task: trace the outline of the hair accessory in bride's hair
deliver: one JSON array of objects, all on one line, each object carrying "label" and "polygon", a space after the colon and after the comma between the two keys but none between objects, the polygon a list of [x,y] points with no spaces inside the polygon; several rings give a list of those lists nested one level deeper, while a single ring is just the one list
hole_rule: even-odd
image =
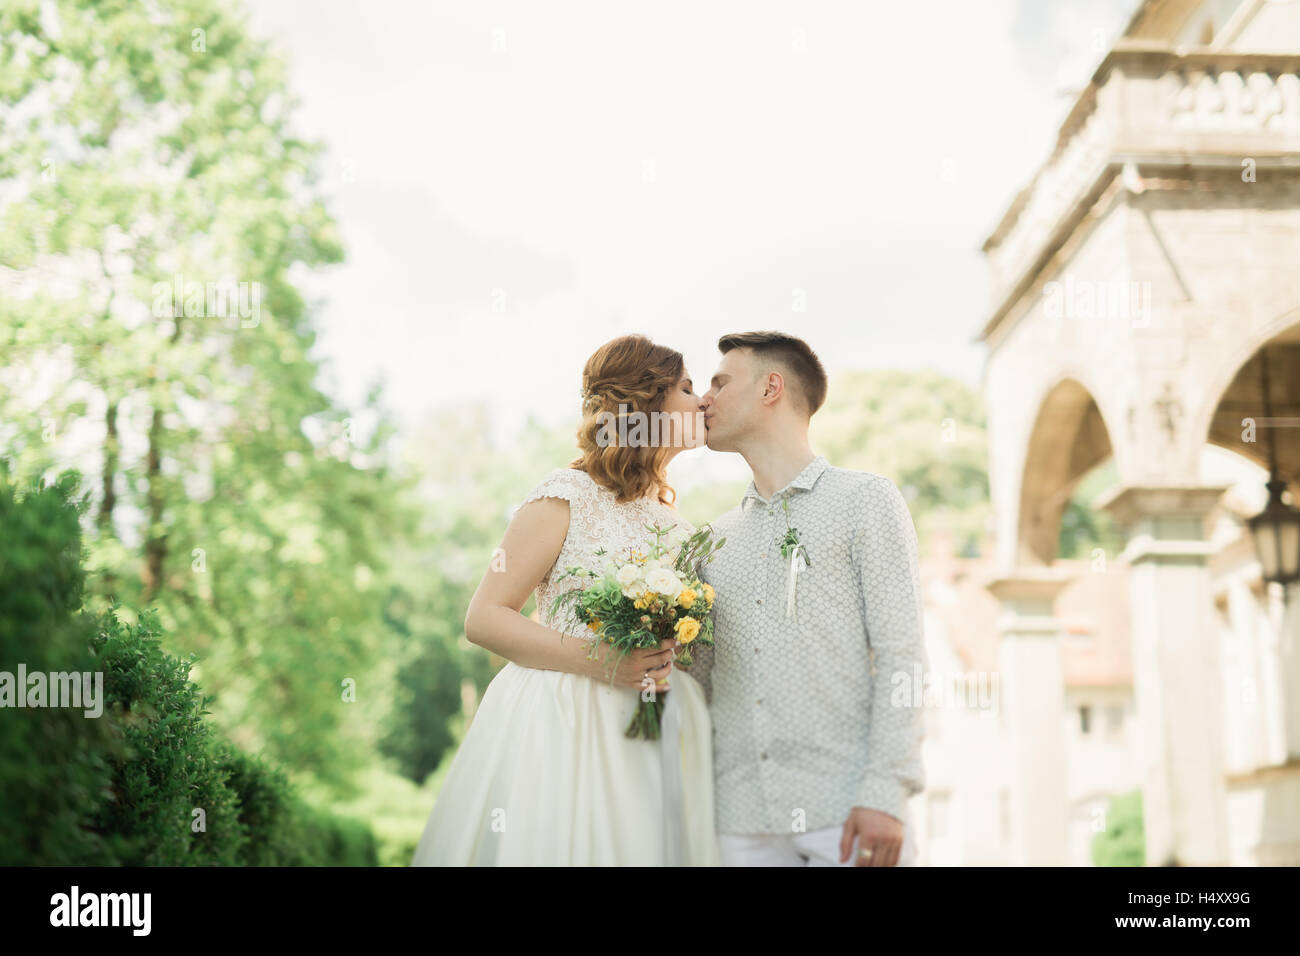
[{"label": "hair accessory in bride's hair", "polygon": [[584,387],[581,392],[581,396],[583,400],[583,408],[585,409],[590,405],[598,401],[599,397],[598,394],[593,391],[588,387]]}]

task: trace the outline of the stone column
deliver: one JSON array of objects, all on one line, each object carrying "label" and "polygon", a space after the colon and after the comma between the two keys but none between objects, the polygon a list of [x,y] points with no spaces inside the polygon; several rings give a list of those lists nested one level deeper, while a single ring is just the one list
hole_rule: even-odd
[{"label": "stone column", "polygon": [[1134,680],[1143,777],[1143,814],[1147,865],[1225,865],[1229,862],[1224,759],[1224,726],[1213,602],[1206,559],[1211,550],[1204,519],[1228,486],[1124,486],[1111,489],[1093,504],[1110,513],[1126,534],[1127,544],[1119,559],[1129,564],[1130,616]]},{"label": "stone column", "polygon": [[1019,568],[1010,574],[987,582],[985,586],[1002,604],[1003,612],[999,619],[999,703],[1010,744],[1011,863],[1020,866],[1059,866],[1068,864],[1068,803],[1065,746],[1065,703],[1059,639],[1061,624],[1054,614],[1055,599],[1071,578],[1058,568]]},{"label": "stone column", "polygon": [[1279,585],[1269,585],[1270,604],[1275,608],[1272,619],[1280,622],[1278,628],[1277,682],[1281,699],[1281,720],[1283,736],[1283,760],[1288,763],[1300,763],[1300,583],[1289,585],[1290,592],[1286,602],[1281,601]]}]

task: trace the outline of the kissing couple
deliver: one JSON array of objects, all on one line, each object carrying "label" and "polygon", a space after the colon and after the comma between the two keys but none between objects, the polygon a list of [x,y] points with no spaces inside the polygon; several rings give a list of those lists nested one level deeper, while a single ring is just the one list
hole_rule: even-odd
[{"label": "kissing couple", "polygon": [[[491,866],[879,866],[916,865],[916,836],[907,802],[923,789],[921,701],[897,700],[895,675],[927,670],[916,534],[906,502],[890,478],[834,466],[811,450],[808,424],[825,400],[828,384],[823,364],[805,341],[777,331],[728,334],[717,342],[721,357],[704,395],[698,394],[680,353],[638,334],[619,337],[598,348],[583,367],[578,457],[546,475],[512,514],[495,559],[468,604],[466,638],[508,661],[491,680],[449,768],[411,865]],[[612,556],[640,554],[651,528],[672,528],[678,542],[699,530],[680,515],[665,469],[678,452],[701,446],[742,455],[754,475],[740,503],[709,525],[723,544],[694,570],[708,599],[714,642],[690,647],[690,666],[676,636],[623,652],[596,638],[597,624],[570,618],[551,627],[519,613],[534,591],[540,618],[567,591],[583,584],[565,570],[600,567]],[[656,416],[668,423],[658,441],[619,441],[610,418]],[[653,739],[627,735],[629,716],[656,694],[662,706],[662,733]]]}]

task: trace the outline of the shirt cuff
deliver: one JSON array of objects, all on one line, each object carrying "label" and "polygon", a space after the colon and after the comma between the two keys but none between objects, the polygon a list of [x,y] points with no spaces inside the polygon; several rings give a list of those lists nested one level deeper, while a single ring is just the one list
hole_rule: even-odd
[{"label": "shirt cuff", "polygon": [[901,821],[904,819],[904,811],[908,796],[907,790],[903,783],[897,779],[868,771],[860,787],[856,806],[876,810],[892,816]]}]

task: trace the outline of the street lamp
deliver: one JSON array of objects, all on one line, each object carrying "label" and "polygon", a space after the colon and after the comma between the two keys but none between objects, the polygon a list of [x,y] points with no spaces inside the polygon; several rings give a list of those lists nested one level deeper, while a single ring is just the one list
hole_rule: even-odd
[{"label": "street lamp", "polygon": [[[1261,576],[1265,582],[1276,582],[1283,586],[1284,602],[1287,596],[1287,585],[1300,579],[1300,511],[1282,501],[1282,493],[1287,483],[1278,477],[1274,432],[1271,427],[1268,433],[1270,480],[1265,484],[1269,491],[1269,500],[1263,512],[1248,519],[1248,523],[1254,542],[1261,567]],[[1261,379],[1265,417],[1271,419],[1266,354],[1261,348],[1260,357]]]},{"label": "street lamp", "polygon": [[1278,479],[1275,470],[1267,484],[1270,494],[1268,503],[1264,511],[1248,520],[1261,566],[1261,575],[1265,581],[1287,585],[1300,579],[1300,512],[1282,502],[1281,493],[1287,483]]}]

